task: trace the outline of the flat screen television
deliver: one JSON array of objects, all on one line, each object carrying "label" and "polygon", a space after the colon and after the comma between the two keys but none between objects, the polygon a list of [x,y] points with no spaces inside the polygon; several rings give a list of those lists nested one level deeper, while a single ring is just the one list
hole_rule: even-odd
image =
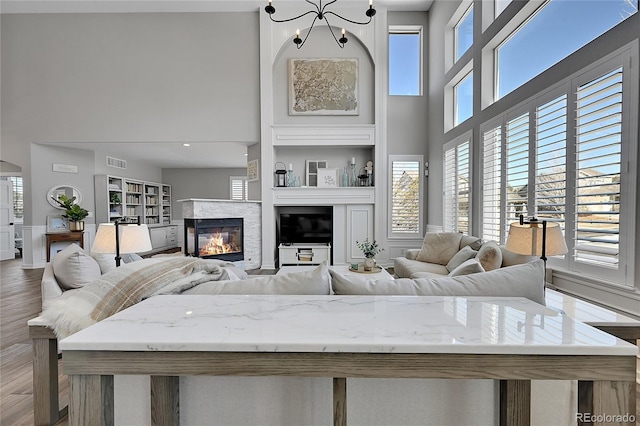
[{"label": "flat screen television", "polygon": [[327,243],[331,243],[332,237],[332,213],[281,213],[279,216],[279,233],[280,243],[285,244]]}]

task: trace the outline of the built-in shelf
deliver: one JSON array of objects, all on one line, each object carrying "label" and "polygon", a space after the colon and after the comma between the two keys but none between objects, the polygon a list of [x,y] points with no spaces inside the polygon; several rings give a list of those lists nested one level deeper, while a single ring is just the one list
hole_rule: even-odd
[{"label": "built-in shelf", "polygon": [[352,204],[375,204],[375,187],[347,187],[329,188],[307,187],[284,187],[282,188],[273,188],[273,201],[275,206],[294,205],[298,206],[303,205],[329,205]]}]

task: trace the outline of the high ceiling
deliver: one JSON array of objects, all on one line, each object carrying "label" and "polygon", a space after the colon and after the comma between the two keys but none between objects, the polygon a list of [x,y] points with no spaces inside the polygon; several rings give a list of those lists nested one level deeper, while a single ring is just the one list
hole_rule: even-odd
[{"label": "high ceiling", "polygon": [[[154,143],[150,142],[120,143],[55,143],[55,145],[103,152],[111,156],[128,159],[139,159],[163,168],[235,168],[246,167],[247,143],[229,142],[205,142],[193,143],[188,147],[184,147],[180,141],[173,143]],[[154,12],[232,12],[255,11],[262,9],[268,0],[143,0],[127,1],[105,0],[1,0],[0,5],[0,13],[131,13]],[[385,7],[391,11],[427,11],[434,0],[373,0],[376,7]],[[343,5],[360,6],[367,0],[339,0]],[[273,0],[275,4],[298,3],[303,0]]]}]

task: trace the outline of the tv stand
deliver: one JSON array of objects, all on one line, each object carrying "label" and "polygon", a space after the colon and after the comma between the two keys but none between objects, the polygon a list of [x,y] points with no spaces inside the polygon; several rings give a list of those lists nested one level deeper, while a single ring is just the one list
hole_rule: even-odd
[{"label": "tv stand", "polygon": [[280,266],[291,265],[318,265],[325,261],[330,264],[331,254],[331,244],[327,243],[308,243],[306,244],[280,244],[278,248],[279,250],[279,262]]}]

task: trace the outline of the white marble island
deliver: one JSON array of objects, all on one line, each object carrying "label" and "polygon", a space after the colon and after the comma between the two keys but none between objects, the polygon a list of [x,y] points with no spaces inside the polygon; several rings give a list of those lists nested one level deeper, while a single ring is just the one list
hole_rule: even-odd
[{"label": "white marble island", "polygon": [[[502,379],[511,402],[501,410],[511,424],[528,424],[528,384],[532,379],[595,381],[593,399],[580,401],[582,409],[623,415],[631,412],[637,347],[525,299],[510,298],[344,296],[188,296],[155,296],[59,342],[72,388],[69,424],[88,424],[106,408],[107,415],[113,415],[110,390],[113,374],[152,374],[151,410],[155,417],[188,424],[186,413],[180,414],[177,408],[183,387],[177,376],[297,376],[333,378],[333,411],[320,423],[346,424],[346,378],[413,378]],[[241,406],[251,407],[252,402],[246,399]]]}]

